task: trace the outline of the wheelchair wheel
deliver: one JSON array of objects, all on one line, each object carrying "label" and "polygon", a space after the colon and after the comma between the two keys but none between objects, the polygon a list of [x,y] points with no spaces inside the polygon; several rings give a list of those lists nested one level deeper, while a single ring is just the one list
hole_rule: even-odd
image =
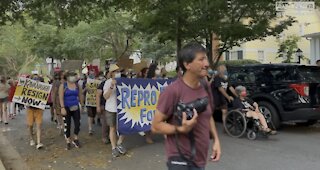
[{"label": "wheelchair wheel", "polygon": [[232,110],[227,114],[226,119],[224,123],[224,126],[226,133],[232,137],[236,137],[237,138],[243,136],[246,131],[247,127],[247,121],[244,115],[240,111],[236,110]]},{"label": "wheelchair wheel", "polygon": [[250,140],[255,140],[257,136],[256,132],[255,132],[252,130],[248,130],[247,134],[247,138]]}]

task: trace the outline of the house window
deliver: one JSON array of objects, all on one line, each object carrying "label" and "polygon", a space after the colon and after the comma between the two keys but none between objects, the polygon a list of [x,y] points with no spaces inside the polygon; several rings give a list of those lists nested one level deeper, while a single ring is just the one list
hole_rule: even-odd
[{"label": "house window", "polygon": [[226,61],[230,60],[230,53],[231,52],[227,51],[225,53],[225,59]]},{"label": "house window", "polygon": [[257,57],[259,62],[264,62],[265,60],[264,51],[262,50],[258,50],[258,57]]},{"label": "house window", "polygon": [[237,52],[237,56],[238,54],[237,59],[239,60],[243,60],[243,52],[244,51],[240,50],[238,51]]}]

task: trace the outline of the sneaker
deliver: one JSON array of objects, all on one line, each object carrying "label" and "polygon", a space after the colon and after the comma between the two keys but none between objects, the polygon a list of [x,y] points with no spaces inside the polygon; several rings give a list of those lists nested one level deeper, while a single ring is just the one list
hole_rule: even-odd
[{"label": "sneaker", "polygon": [[121,154],[125,154],[127,151],[125,147],[124,148],[122,144],[121,144],[117,146],[117,148]]},{"label": "sneaker", "polygon": [[66,150],[70,150],[71,148],[71,143],[67,143],[65,150],[66,148]]},{"label": "sneaker", "polygon": [[93,130],[89,130],[89,135],[92,136],[93,134]]},{"label": "sneaker", "polygon": [[2,120],[0,120],[0,123],[2,123]]},{"label": "sneaker", "polygon": [[72,143],[76,148],[80,148],[80,145],[79,140],[75,140],[73,141],[72,142]]},{"label": "sneaker", "polygon": [[30,146],[34,146],[35,145],[35,141],[34,140],[30,140]]},{"label": "sneaker", "polygon": [[8,122],[5,122],[5,125],[8,125]]},{"label": "sneaker", "polygon": [[112,149],[112,156],[115,158],[120,156],[120,153],[118,148],[114,148],[116,149]]},{"label": "sneaker", "polygon": [[39,149],[43,148],[44,145],[42,143],[38,143],[40,144],[37,144],[36,148]]}]

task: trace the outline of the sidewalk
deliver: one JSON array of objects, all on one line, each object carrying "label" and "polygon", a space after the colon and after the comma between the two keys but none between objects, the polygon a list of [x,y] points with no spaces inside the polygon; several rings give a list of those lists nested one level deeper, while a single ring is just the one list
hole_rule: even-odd
[{"label": "sidewalk", "polygon": [[23,160],[19,154],[16,150],[7,139],[7,137],[2,133],[4,132],[0,132],[0,170],[11,169],[16,170],[23,169],[27,170],[29,169],[27,165]]}]

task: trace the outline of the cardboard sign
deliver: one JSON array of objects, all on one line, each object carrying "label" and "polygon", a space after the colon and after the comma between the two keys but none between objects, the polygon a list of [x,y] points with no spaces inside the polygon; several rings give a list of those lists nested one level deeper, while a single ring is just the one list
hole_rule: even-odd
[{"label": "cardboard sign", "polygon": [[22,77],[20,77],[19,80],[13,99],[13,102],[22,104],[24,105],[33,107],[38,108],[44,110],[46,105],[49,98],[50,92],[52,88],[52,85],[45,83]]},{"label": "cardboard sign", "polygon": [[65,60],[62,64],[61,69],[65,71],[67,70],[70,71],[82,70],[83,60]]},{"label": "cardboard sign", "polygon": [[96,101],[96,95],[99,84],[100,86],[101,81],[92,79],[88,79],[87,81],[86,88],[87,92],[86,90],[86,106],[96,107],[97,106]]}]

